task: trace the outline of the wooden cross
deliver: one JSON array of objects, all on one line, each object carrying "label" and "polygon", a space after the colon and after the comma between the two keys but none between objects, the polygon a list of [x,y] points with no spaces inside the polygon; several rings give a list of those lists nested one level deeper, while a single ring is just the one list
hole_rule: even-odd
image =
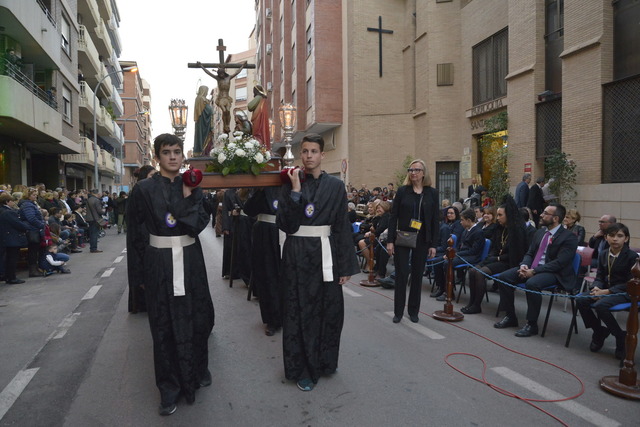
[{"label": "wooden cross", "polygon": [[[238,63],[234,63],[226,62],[224,57],[226,49],[226,46],[224,46],[223,39],[219,39],[216,49],[219,53],[219,63],[202,63],[201,65],[206,68],[239,68],[244,64]],[[248,69],[255,69],[257,65],[253,64],[245,64],[243,68]],[[188,68],[200,68],[200,65],[196,63],[188,63]],[[227,62],[228,60],[231,58],[227,58]]]},{"label": "wooden cross", "polygon": [[383,33],[388,34],[393,34],[393,30],[383,29],[382,26],[382,18],[383,17],[379,16],[379,24],[378,28],[367,27],[367,31],[378,32],[379,36],[379,75],[381,78],[383,74],[382,69],[382,35]]}]

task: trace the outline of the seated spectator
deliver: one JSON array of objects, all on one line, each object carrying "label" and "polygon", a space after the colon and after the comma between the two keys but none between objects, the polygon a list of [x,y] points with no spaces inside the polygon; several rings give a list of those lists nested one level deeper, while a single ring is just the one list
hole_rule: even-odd
[{"label": "seated spectator", "polygon": [[356,208],[355,204],[353,202],[349,202],[348,205],[348,214],[349,222],[352,224],[357,221],[357,217]]},{"label": "seated spectator", "polygon": [[77,205],[74,214],[75,225],[79,228],[83,237],[82,244],[85,243],[88,236],[89,225],[84,216],[85,214],[85,208],[80,205]]},{"label": "seated spectator", "polygon": [[449,229],[448,235],[456,235],[456,247],[459,247],[461,239],[462,233],[464,232],[464,228],[461,223],[459,210],[455,207],[451,207],[447,208],[446,212],[446,216],[443,222]]},{"label": "seated spectator", "polygon": [[[376,244],[374,251],[376,269],[378,277],[383,278],[386,276],[387,266],[389,259],[389,255],[385,249],[386,245],[386,239],[382,237],[388,229],[390,215],[391,203],[387,201],[380,201],[376,208],[376,213],[379,219],[374,227],[373,232],[379,244]],[[365,236],[365,240],[370,236],[366,232]]]},{"label": "seated spectator", "polygon": [[20,284],[26,281],[16,278],[16,271],[19,255],[19,251],[21,247],[27,247],[28,244],[25,232],[30,229],[29,225],[21,220],[19,216],[19,211],[16,207],[16,203],[11,194],[8,191],[0,193],[0,250],[4,251],[4,268],[0,269],[3,273],[3,279],[8,284]]},{"label": "seated spectator", "polygon": [[[639,255],[629,248],[630,233],[628,227],[620,223],[612,223],[604,232],[610,248],[601,252],[598,259],[598,268],[596,278],[590,291],[583,296],[589,295],[593,298],[576,298],[577,306],[586,328],[591,328],[593,332],[590,350],[595,353],[602,348],[607,337],[612,334],[616,340],[615,358],[622,360],[625,356],[625,342],[626,332],[621,329],[610,308],[615,305],[631,301],[627,291],[627,282],[632,278],[631,271]],[[601,295],[614,295],[599,299]]]},{"label": "seated spectator", "polygon": [[469,304],[460,310],[465,314],[472,314],[481,313],[481,306],[486,290],[486,276],[481,273],[492,275],[497,274],[517,266],[528,248],[525,227],[514,200],[511,196],[507,196],[497,211],[496,215],[498,224],[491,239],[491,247],[488,257],[469,272],[469,283],[470,293]]},{"label": "seated spectator", "polygon": [[497,227],[496,218],[496,208],[492,206],[488,206],[483,208],[483,214],[482,229],[483,235],[485,239],[492,239],[494,232]]},{"label": "seated spectator", "polygon": [[[466,263],[473,265],[479,262],[485,242],[481,228],[475,221],[475,215],[473,209],[467,209],[462,212],[460,222],[464,229],[458,247],[457,256],[453,261],[454,267]],[[433,295],[438,301],[442,301],[446,300],[446,278],[445,273],[448,267],[448,259],[444,256],[445,262],[434,266],[435,272],[435,281],[438,291]],[[464,258],[464,261],[460,258]]]},{"label": "seated spectator", "polygon": [[56,272],[64,274],[68,274],[71,272],[68,268],[64,267],[69,260],[69,256],[65,254],[59,254],[57,245],[54,244],[47,247],[47,251],[45,256],[46,264],[44,269],[47,276]]},{"label": "seated spectator", "polygon": [[[526,296],[528,309],[526,314],[527,324],[514,335],[518,337],[529,337],[538,334],[537,320],[541,309],[542,299],[541,291],[547,287],[559,285],[568,293],[572,292],[575,282],[576,275],[573,268],[573,262],[577,247],[577,237],[561,225],[566,213],[564,206],[553,203],[544,209],[540,216],[540,224],[542,228],[536,232],[527,252],[522,260],[519,267],[512,268],[500,274],[499,279],[513,286],[524,282],[526,289],[535,292],[526,292]],[[506,316],[500,321],[493,326],[499,329],[518,326],[514,303],[515,287],[500,283],[500,305],[506,312]]]},{"label": "seated spectator", "polygon": [[563,223],[566,229],[567,229],[577,236],[579,246],[585,246],[585,228],[577,223],[581,221],[581,216],[576,209],[569,209]]},{"label": "seated spectator", "polygon": [[591,265],[593,268],[597,268],[598,258],[599,254],[606,251],[609,246],[609,244],[606,238],[605,231],[608,227],[617,222],[616,216],[606,214],[601,217],[598,222],[599,228],[597,232],[590,239],[588,243],[589,247],[594,249],[592,261]]}]

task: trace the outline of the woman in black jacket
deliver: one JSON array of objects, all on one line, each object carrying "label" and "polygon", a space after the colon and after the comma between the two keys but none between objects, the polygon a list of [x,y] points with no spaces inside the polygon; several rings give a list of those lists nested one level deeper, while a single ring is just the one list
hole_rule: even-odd
[{"label": "woman in black jacket", "polygon": [[497,210],[496,216],[498,225],[495,229],[491,241],[491,249],[488,257],[469,272],[469,281],[470,295],[469,304],[460,311],[465,314],[472,314],[481,313],[481,304],[486,291],[486,277],[478,269],[489,275],[497,274],[519,265],[528,247],[528,240],[522,218],[512,197],[508,195],[503,199],[503,203]]},{"label": "woman in black jacket", "polygon": [[[20,217],[25,221],[29,223],[30,227],[29,231],[38,231],[41,237],[43,236],[45,223],[39,206],[36,201],[39,191],[35,188],[29,188],[23,195],[23,199],[19,201]],[[45,275],[38,270],[38,262],[40,258],[41,248],[41,242],[33,240],[28,242],[28,255],[27,255],[29,271],[29,277],[36,277]]]},{"label": "woman in black jacket", "polygon": [[[434,258],[439,240],[439,207],[437,190],[431,186],[431,180],[424,161],[417,159],[410,164],[403,186],[399,188],[393,202],[389,222],[387,250],[390,256],[394,256],[396,279],[394,290],[394,323],[400,322],[404,312],[409,266],[411,266],[411,281],[407,311],[412,322],[417,323],[420,306],[422,281],[426,258]],[[417,232],[416,246],[413,248],[396,245],[398,231]]]},{"label": "woman in black jacket", "polygon": [[25,280],[17,279],[16,274],[16,270],[20,247],[27,247],[27,241],[25,233],[30,227],[25,222],[21,221],[12,196],[7,192],[0,193],[0,244],[5,250],[5,280],[7,284],[22,284]]}]

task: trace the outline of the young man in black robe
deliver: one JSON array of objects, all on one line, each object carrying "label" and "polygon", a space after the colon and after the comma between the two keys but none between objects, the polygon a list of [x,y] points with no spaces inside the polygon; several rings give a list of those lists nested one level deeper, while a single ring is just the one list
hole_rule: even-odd
[{"label": "young man in black robe", "polygon": [[[193,188],[185,185],[179,172],[184,158],[182,141],[173,134],[161,134],[154,141],[155,154],[160,167],[160,173],[139,182],[132,190],[127,214],[131,245],[127,248],[128,268],[133,270],[131,277],[145,289],[147,309],[154,348],[154,362],[156,383],[161,395],[160,415],[169,415],[175,412],[177,399],[182,395],[189,404],[195,402],[195,389],[211,384],[211,375],[208,369],[208,339],[214,324],[214,310],[209,290],[204,259],[198,235],[208,224],[208,217],[202,205],[202,190],[198,187]],[[145,244],[144,229],[149,235],[148,244]]]},{"label": "young man in black robe", "polygon": [[283,185],[276,216],[277,226],[287,234],[282,253],[282,284],[284,292],[283,311],[283,353],[286,379],[297,381],[298,388],[304,391],[311,391],[321,375],[331,375],[337,370],[340,339],[344,318],[344,302],[341,286],[359,271],[351,236],[351,227],[348,221],[346,193],[343,182],[321,170],[321,162],[324,157],[324,139],[318,134],[307,134],[301,141],[301,159],[304,166],[305,180],[301,183],[298,171],[292,169],[287,173],[292,183]]},{"label": "young man in black robe", "polygon": [[281,306],[282,292],[280,282],[280,266],[281,258],[280,253],[279,232],[276,222],[276,216],[281,187],[267,187],[256,190],[248,199],[244,205],[243,209],[246,214],[257,219],[252,230],[251,261],[252,272],[251,277],[251,288],[254,295],[258,297],[262,321],[266,325],[265,334],[272,337],[282,326],[282,313]]}]

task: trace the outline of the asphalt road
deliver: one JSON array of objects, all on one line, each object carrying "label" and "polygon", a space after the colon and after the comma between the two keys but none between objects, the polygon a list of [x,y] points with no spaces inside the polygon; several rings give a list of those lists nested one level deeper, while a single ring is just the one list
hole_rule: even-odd
[{"label": "asphalt road", "polygon": [[[429,315],[443,306],[430,297],[426,278],[419,324],[413,324],[406,317],[400,324],[392,324],[393,290],[359,287],[362,273],[345,286],[345,320],[338,373],[321,380],[312,392],[302,392],[284,378],[280,332],[271,338],[264,335],[257,300],[247,301],[247,289],[240,280],[231,288],[220,276],[222,239],[216,239],[210,226],[201,234],[216,314],[216,325],[210,339],[210,368],[213,374],[213,386],[197,391],[195,405],[179,404],[177,412],[167,418],[158,416],[159,395],[154,383],[151,341],[146,314],[128,314],[125,237],[112,230],[100,242],[101,254],[74,254],[69,266],[73,274],[30,279],[24,285],[0,286],[0,426],[252,426],[334,426],[457,425],[463,426],[502,425],[539,426],[560,424],[552,415],[568,425],[638,425],[639,404],[602,392],[597,383],[603,375],[618,375],[618,362],[613,358],[614,340],[609,338],[600,353],[589,352],[590,335],[581,324],[568,349],[563,346],[571,315],[563,310],[563,301],[554,304],[547,337],[514,338],[515,329],[499,330],[492,328],[498,296],[492,293],[483,314],[467,316],[463,322],[452,324],[434,320]],[[523,319],[526,306],[523,295],[516,297],[519,314]],[[521,398],[549,400],[570,399],[560,402],[524,402]],[[484,376],[486,383],[470,379]]]}]

